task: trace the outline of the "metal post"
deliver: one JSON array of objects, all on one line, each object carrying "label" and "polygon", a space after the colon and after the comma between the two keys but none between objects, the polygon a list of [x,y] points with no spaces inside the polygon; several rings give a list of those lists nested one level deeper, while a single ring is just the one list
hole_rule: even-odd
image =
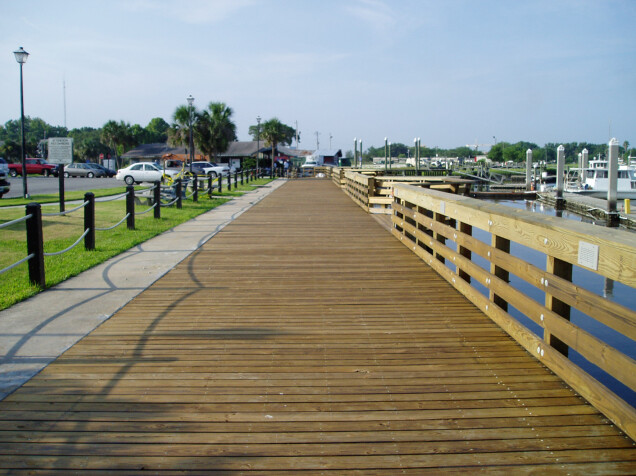
[{"label": "metal post", "polygon": [[531,175],[532,171],[533,153],[531,149],[527,149],[526,154],[526,191],[530,191],[532,188],[532,179]]},{"label": "metal post", "polygon": [[230,191],[232,190],[231,177],[231,172],[229,172],[227,178],[227,183],[228,191]]},{"label": "metal post", "polygon": [[176,180],[176,186],[175,188],[177,201],[176,202],[176,208],[181,210],[182,206],[182,182],[180,178]]},{"label": "metal post", "polygon": [[235,172],[234,177],[234,188],[237,189],[238,187],[238,174],[239,173]]},{"label": "metal post", "polygon": [[129,184],[126,188],[126,203],[127,223],[127,227],[130,231],[135,229],[135,219],[134,186]]},{"label": "metal post", "polygon": [[153,202],[155,206],[154,211],[154,219],[161,219],[161,201],[160,203],[161,195],[161,186],[159,181],[154,182],[153,197]]},{"label": "metal post", "polygon": [[612,138],[609,142],[608,178],[608,183],[607,204],[608,208],[607,225],[610,226],[617,226],[620,222],[620,217],[617,212],[617,191],[618,169],[618,156],[619,144],[617,138]]},{"label": "metal post", "polygon": [[354,141],[353,139],[354,145],[354,149],[353,151],[354,155],[353,160],[353,164],[354,168],[357,167],[358,162],[357,159],[357,155],[358,151],[357,146],[357,138],[354,137]]},{"label": "metal post", "polygon": [[217,178],[218,182],[218,190],[221,195],[222,192],[222,185],[223,175],[220,173]]},{"label": "metal post", "polygon": [[563,145],[560,145],[557,149],[557,166],[556,189],[556,210],[563,210],[564,208],[563,188],[564,182],[564,170],[565,158],[564,153],[565,149]]},{"label": "metal post", "polygon": [[213,184],[211,175],[208,174],[207,178],[208,192],[208,197],[211,198],[212,196],[212,186]]},{"label": "metal post", "polygon": [[385,137],[385,169],[385,173],[386,175],[388,165],[387,164],[387,138]]},{"label": "metal post", "polygon": [[244,183],[244,171],[242,168],[240,173],[241,179],[241,184],[243,187]]},{"label": "metal post", "polygon": [[362,139],[360,139],[359,142],[359,149],[360,147],[359,154],[359,167],[362,168],[362,156],[363,150],[362,143]]},{"label": "metal post", "polygon": [[25,139],[24,118],[24,111],[23,88],[23,63],[20,63],[20,93],[21,115],[21,151],[22,173],[23,194],[23,198],[27,199],[30,198],[28,192],[27,183],[26,160],[26,143]]},{"label": "metal post", "polygon": [[33,202],[26,205],[25,210],[27,216],[32,215],[26,222],[27,244],[27,253],[35,255],[28,261],[29,278],[32,283],[42,288],[46,288],[45,278],[42,225],[41,205]]},{"label": "metal post", "polygon": [[195,172],[193,175],[193,202],[198,202],[198,176]]},{"label": "metal post", "polygon": [[260,126],[261,120],[260,116],[257,116],[257,141],[256,162],[256,175],[258,179],[259,165],[259,161],[260,141]]}]

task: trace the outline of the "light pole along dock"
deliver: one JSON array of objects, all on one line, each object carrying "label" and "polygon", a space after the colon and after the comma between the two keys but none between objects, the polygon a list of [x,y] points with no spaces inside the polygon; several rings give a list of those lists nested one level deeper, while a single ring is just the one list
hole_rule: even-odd
[{"label": "light pole along dock", "polygon": [[0,404],[0,471],[38,469],[65,474],[79,470],[208,474],[212,471],[305,474],[361,472],[365,474],[413,474],[488,471],[501,474],[556,473],[597,473],[628,474],[636,472],[636,452],[633,441],[543,365],[433,269],[377,223],[330,181],[313,179],[288,182],[230,224],[180,264]]}]

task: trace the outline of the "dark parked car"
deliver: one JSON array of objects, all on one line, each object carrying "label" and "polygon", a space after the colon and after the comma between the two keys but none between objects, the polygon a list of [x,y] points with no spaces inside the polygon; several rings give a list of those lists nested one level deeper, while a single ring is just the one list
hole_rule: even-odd
[{"label": "dark parked car", "polygon": [[101,170],[107,175],[104,176],[111,178],[115,176],[116,175],[116,171],[103,166],[104,165],[93,163],[87,163],[88,166],[96,169]]},{"label": "dark parked car", "polygon": [[103,177],[107,175],[103,170],[94,168],[90,166],[92,164],[80,163],[72,163],[64,166],[64,177],[86,177],[90,178],[97,177]]}]

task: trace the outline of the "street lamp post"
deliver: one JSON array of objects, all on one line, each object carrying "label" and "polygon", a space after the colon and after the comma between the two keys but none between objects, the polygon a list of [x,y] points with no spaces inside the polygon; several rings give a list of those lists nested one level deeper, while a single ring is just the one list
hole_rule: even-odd
[{"label": "street lamp post", "polygon": [[362,139],[359,139],[359,167],[362,168],[362,155],[363,151],[362,144]]},{"label": "street lamp post", "polygon": [[17,51],[14,51],[15,59],[20,65],[20,93],[21,115],[21,153],[22,171],[23,193],[23,198],[30,198],[27,187],[26,158],[26,145],[25,141],[24,118],[23,84],[23,65],[26,61],[29,55],[21,46]]},{"label": "street lamp post", "polygon": [[259,174],[259,162],[260,140],[260,131],[261,117],[257,116],[257,141],[256,162],[256,177],[258,180]]},{"label": "street lamp post", "polygon": [[192,130],[192,119],[193,121],[192,112],[192,107],[194,100],[191,94],[187,99],[189,107],[189,148],[190,172],[192,175],[192,170],[194,158],[194,152],[193,147],[194,149]]}]

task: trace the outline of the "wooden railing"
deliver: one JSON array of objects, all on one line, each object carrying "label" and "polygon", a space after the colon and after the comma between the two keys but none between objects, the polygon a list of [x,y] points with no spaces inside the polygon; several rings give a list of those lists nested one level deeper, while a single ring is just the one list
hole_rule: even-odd
[{"label": "wooden railing", "polygon": [[[636,337],[636,312],[572,283],[573,271],[576,277],[587,270],[626,286],[633,297],[636,293],[636,236],[631,232],[542,215],[470,198],[407,185],[394,185],[392,232],[401,242],[424,260],[526,349],[614,422],[632,438],[636,439],[636,409],[567,357],[576,353],[631,390],[636,391],[636,361],[596,335],[589,327],[583,328],[570,320],[571,308],[625,336],[632,345]],[[545,269],[539,259],[523,259],[520,254],[544,255]],[[490,234],[490,244],[474,236]],[[530,291],[519,290],[521,279],[524,287],[530,285]],[[527,253],[517,252],[524,247],[534,250]],[[486,266],[479,266],[477,255]]]},{"label": "wooden railing", "polygon": [[402,183],[415,184],[423,187],[444,190],[454,193],[467,193],[473,181],[455,177],[437,176],[390,176],[376,175],[383,171],[370,170],[366,171],[356,170],[346,170],[344,174],[343,188],[347,194],[367,212],[377,214],[391,214],[392,195],[393,185]]}]

